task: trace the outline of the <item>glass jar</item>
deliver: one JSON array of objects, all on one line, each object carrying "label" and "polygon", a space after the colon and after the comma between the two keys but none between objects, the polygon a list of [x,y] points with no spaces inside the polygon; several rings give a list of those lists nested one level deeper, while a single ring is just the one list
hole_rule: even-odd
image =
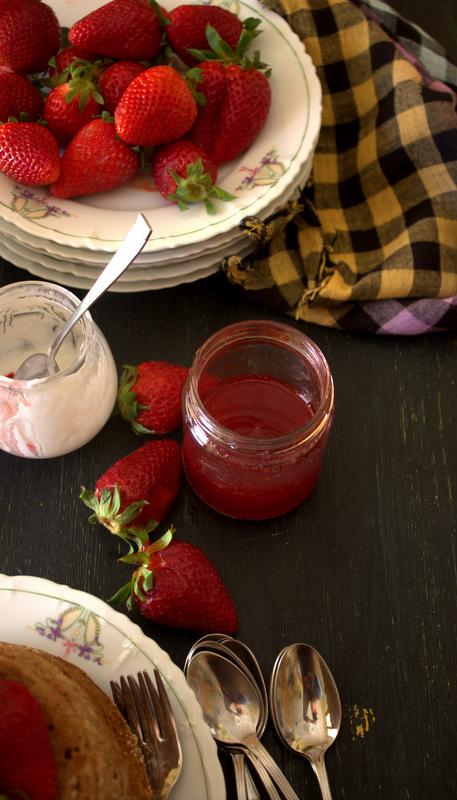
[{"label": "glass jar", "polygon": [[24,381],[14,379],[14,372],[26,357],[36,352],[46,352],[64,323],[80,302],[76,296],[61,286],[40,281],[23,281],[0,288],[0,448],[15,455],[32,458],[45,458],[59,456],[78,449],[98,433],[111,415],[117,392],[117,372],[111,352],[104,337],[87,311],[66,337],[57,353],[58,373],[46,378]]},{"label": "glass jar", "polygon": [[301,503],[309,494],[317,482],[333,417],[334,403],[333,381],[324,355],[308,337],[289,325],[268,321],[247,321],[223,328],[207,340],[197,352],[186,383],[183,399],[183,462],[188,481],[198,496],[216,511],[237,519],[268,519],[284,513]]}]

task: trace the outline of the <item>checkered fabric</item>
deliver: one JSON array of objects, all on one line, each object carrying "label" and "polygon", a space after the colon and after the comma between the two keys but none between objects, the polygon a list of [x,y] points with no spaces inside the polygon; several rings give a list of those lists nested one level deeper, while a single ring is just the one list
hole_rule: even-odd
[{"label": "checkered fabric", "polygon": [[367,3],[360,0],[277,0],[276,10],[283,14],[305,45],[317,69],[323,89],[322,129],[315,155],[312,176],[298,198],[264,222],[255,218],[244,219],[242,228],[257,243],[254,253],[244,259],[235,256],[225,259],[222,268],[230,281],[264,304],[281,309],[299,319],[336,328],[386,334],[413,334],[457,328],[457,115],[456,104],[457,70],[446,58],[442,49],[417,27],[401,19],[391,8],[378,0]]}]

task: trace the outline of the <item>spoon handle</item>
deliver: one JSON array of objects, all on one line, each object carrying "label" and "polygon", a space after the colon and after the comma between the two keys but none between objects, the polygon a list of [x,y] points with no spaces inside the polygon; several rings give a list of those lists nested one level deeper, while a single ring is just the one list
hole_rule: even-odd
[{"label": "spoon handle", "polygon": [[120,276],[130,265],[142,249],[151,234],[151,228],[143,215],[139,214],[134,224],[129,230],[120,246],[73,314],[69,318],[52,344],[49,354],[50,361],[54,362],[56,354],[64,338],[73,326],[89,308]]},{"label": "spoon handle", "polygon": [[263,764],[251,750],[246,750],[246,756],[250,760],[262,783],[268,796],[269,800],[280,800],[280,797],[270,777],[269,773],[265,768]]},{"label": "spoon handle", "polygon": [[322,800],[332,800],[332,797],[327,773],[323,756],[312,761],[311,762],[312,767],[317,777],[319,784],[322,796]]},{"label": "spoon handle", "polygon": [[273,779],[284,796],[285,800],[301,800],[299,798],[273,758],[257,738],[253,736],[249,736],[243,740],[243,745],[256,756],[262,763],[265,768]]},{"label": "spoon handle", "polygon": [[246,777],[244,757],[243,753],[234,751],[230,753],[234,770],[235,780],[236,786],[237,800],[248,800],[246,781]]}]

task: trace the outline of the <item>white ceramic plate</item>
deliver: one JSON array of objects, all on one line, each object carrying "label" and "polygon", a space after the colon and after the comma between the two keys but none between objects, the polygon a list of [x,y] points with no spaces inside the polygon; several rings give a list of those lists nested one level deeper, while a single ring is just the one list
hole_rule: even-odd
[{"label": "white ceramic plate", "polygon": [[[16,243],[5,242],[5,237],[0,243],[0,255],[15,266],[27,270],[33,275],[48,281],[72,288],[90,289],[97,275],[97,270],[86,270],[82,267],[82,272],[78,270],[77,266],[69,263],[68,268],[74,272],[66,271],[64,262],[55,262],[49,257],[38,257],[31,251],[27,251]],[[217,271],[220,260],[219,258],[215,264],[184,274],[162,278],[146,277],[142,274],[139,280],[119,280],[110,287],[109,291],[124,293],[153,290],[173,287],[185,283],[193,282],[209,276]],[[55,268],[55,263],[59,263],[59,269]],[[81,273],[89,272],[90,277]]]},{"label": "white ceramic plate", "polygon": [[[224,246],[220,249],[210,250],[194,257],[177,262],[159,262],[151,265],[143,264],[138,264],[136,260],[118,280],[122,282],[127,281],[167,279],[187,275],[212,266],[216,268],[226,255],[238,254],[243,255],[253,248],[253,242],[245,235],[240,235],[239,239]],[[89,260],[79,261],[73,258],[72,250],[67,250],[66,257],[50,255],[48,251],[40,250],[28,244],[24,240],[10,236],[5,227],[5,223],[0,220],[0,233],[3,234],[0,241],[0,251],[7,259],[9,250],[32,261],[57,271],[70,273],[94,280],[109,261],[110,254],[104,254],[104,259],[100,264]]]},{"label": "white ceramic plate", "polygon": [[[188,271],[185,267],[188,261],[204,254],[217,253],[224,247],[224,253],[236,251],[236,247],[245,240],[245,235],[237,229],[219,235],[207,241],[188,246],[178,247],[172,250],[165,250],[154,253],[141,253],[135,260],[135,268],[144,265],[150,267],[170,265],[170,270],[173,264],[178,271]],[[107,253],[94,250],[85,250],[73,247],[69,247],[35,236],[24,230],[20,226],[20,217],[18,213],[17,224],[11,224],[0,217],[0,232],[6,233],[8,238],[30,247],[36,252],[45,253],[53,257],[72,263],[79,262],[92,265],[105,265],[109,257]],[[303,166],[298,179],[262,211],[261,217],[264,219],[281,207],[297,193],[298,187],[304,187],[312,169],[312,154]],[[22,205],[20,213],[28,214],[26,202]]]},{"label": "white ceramic plate", "polygon": [[111,679],[118,680],[121,674],[136,673],[140,670],[158,668],[165,681],[176,720],[183,753],[183,768],[177,783],[170,794],[170,800],[225,800],[226,794],[222,771],[218,760],[216,746],[209,729],[204,721],[200,707],[183,674],[164,651],[125,616],[92,595],[40,578],[25,576],[11,577],[0,575],[0,640],[35,647],[66,659],[86,672],[105,693],[111,696],[109,683]]},{"label": "white ceramic plate", "polygon": [[[69,247],[110,252],[115,250],[140,209],[146,215],[154,231],[146,246],[145,253],[195,244],[235,229],[243,217],[249,214],[258,214],[293,183],[315,147],[321,123],[321,89],[314,67],[301,42],[282,18],[261,6],[256,0],[233,0],[229,6],[243,18],[255,16],[262,20],[262,32],[255,44],[271,67],[272,106],[266,125],[251,147],[245,154],[221,167],[218,183],[237,197],[233,202],[219,202],[217,213],[210,218],[203,207],[195,206],[184,214],[157,193],[130,186],[111,192],[74,200],[58,200],[49,195],[45,188],[32,189],[14,184],[4,175],[0,175],[0,216],[34,235]],[[74,21],[103,3],[99,0],[47,0],[56,12],[62,25],[71,25]],[[166,0],[166,6],[170,9],[179,4],[181,0]]]},{"label": "white ceramic plate", "polygon": [[[149,284],[157,284],[156,288],[163,288],[170,285],[176,285],[176,281],[183,282],[195,279],[210,274],[208,270],[216,271],[225,255],[236,255],[245,256],[254,248],[254,243],[245,236],[239,245],[227,246],[226,250],[197,257],[182,264],[148,267],[144,265],[137,268],[132,265],[116,282],[130,284],[145,281]],[[11,255],[23,258],[32,265],[42,266],[56,273],[72,274],[78,277],[85,278],[92,284],[102,270],[102,266],[93,264],[55,259],[47,254],[39,252],[13,240],[3,237],[0,243],[0,255],[11,261]]]}]

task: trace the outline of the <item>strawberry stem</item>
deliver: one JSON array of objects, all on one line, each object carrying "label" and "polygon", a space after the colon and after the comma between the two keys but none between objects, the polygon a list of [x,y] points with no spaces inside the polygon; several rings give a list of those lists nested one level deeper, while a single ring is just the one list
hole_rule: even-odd
[{"label": "strawberry stem", "polygon": [[259,51],[255,51],[251,57],[246,56],[246,52],[255,37],[259,35],[258,25],[261,21],[254,18],[248,18],[243,24],[243,29],[235,49],[231,48],[230,45],[223,40],[215,28],[208,23],[205,30],[206,37],[210,48],[209,50],[189,49],[189,53],[200,62],[211,61],[216,61],[226,64],[233,64],[238,65],[245,69],[253,68],[266,71],[266,74],[270,74],[271,70],[267,64],[261,61]]},{"label": "strawberry stem", "polygon": [[148,541],[148,534],[155,529],[158,524],[155,520],[151,520],[142,528],[131,526],[143,507],[149,503],[145,500],[139,500],[131,503],[120,513],[121,499],[119,487],[116,483],[114,490],[102,489],[99,496],[91,491],[81,487],[80,499],[94,512],[88,519],[91,524],[98,522],[105,526],[112,534],[118,536],[129,544],[133,542],[140,548]]},{"label": "strawberry stem", "polygon": [[175,192],[168,195],[168,199],[177,202],[179,209],[183,211],[188,209],[189,204],[204,202],[206,209],[208,213],[215,213],[216,209],[210,198],[216,198],[225,201],[233,200],[234,196],[230,194],[221,188],[213,185],[211,175],[203,170],[202,158],[200,158],[188,166],[186,179],[173,172],[170,173],[176,184]]},{"label": "strawberry stem", "polygon": [[144,410],[149,410],[150,406],[138,403],[136,399],[136,394],[131,388],[137,383],[138,377],[138,369],[132,365],[127,364],[123,366],[123,371],[120,380],[117,398],[117,409],[122,418],[131,423],[132,428],[136,434],[143,433],[153,433],[155,432],[147,428],[137,421],[137,417],[140,412]]}]

